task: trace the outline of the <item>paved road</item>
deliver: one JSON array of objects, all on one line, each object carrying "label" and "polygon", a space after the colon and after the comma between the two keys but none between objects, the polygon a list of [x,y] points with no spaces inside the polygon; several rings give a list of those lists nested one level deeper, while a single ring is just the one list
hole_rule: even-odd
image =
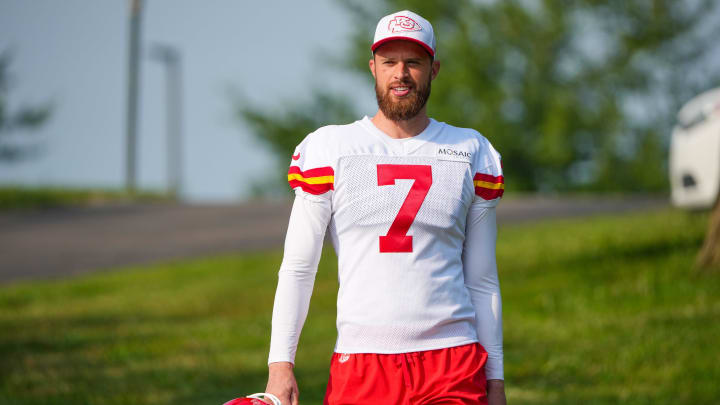
[{"label": "paved road", "polygon": [[[109,206],[5,213],[0,213],[0,284],[22,279],[62,277],[121,266],[242,251],[250,251],[281,247],[284,239],[290,207],[289,203],[258,202],[239,205],[138,205]],[[668,205],[665,199],[651,198],[612,199],[584,198],[564,199],[534,197],[504,201],[498,208],[498,222],[502,224],[543,219],[663,208]]]}]

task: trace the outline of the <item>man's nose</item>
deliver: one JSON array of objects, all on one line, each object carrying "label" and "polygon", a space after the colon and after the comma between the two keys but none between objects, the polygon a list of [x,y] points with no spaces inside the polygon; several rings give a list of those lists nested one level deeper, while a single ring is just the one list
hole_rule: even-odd
[{"label": "man's nose", "polygon": [[396,64],[396,68],[394,72],[393,71],[395,78],[400,79],[405,78],[409,76],[409,69],[406,63],[402,62]]}]

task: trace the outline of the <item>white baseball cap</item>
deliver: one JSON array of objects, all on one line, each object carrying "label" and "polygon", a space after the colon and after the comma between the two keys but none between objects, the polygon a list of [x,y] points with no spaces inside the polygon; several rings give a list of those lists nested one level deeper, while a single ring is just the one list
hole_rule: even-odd
[{"label": "white baseball cap", "polygon": [[407,10],[403,10],[383,17],[378,23],[376,29],[373,43],[371,49],[374,52],[378,47],[387,42],[394,40],[406,40],[414,42],[420,45],[434,58],[435,54],[436,43],[433,28],[429,21],[417,14]]}]

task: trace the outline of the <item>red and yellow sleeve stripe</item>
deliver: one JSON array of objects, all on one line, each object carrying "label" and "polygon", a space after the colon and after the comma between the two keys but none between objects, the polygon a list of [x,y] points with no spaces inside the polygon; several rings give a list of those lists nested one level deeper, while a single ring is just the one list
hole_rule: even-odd
[{"label": "red and yellow sleeve stripe", "polygon": [[475,194],[486,200],[490,200],[498,198],[502,196],[504,192],[504,180],[503,176],[494,176],[487,174],[477,173],[474,177]]},{"label": "red and yellow sleeve stripe", "polygon": [[311,194],[318,195],[323,194],[334,189],[334,171],[331,166],[311,169],[303,171],[297,166],[290,166],[288,173],[288,180],[290,187],[294,189],[299,187],[304,191]]}]

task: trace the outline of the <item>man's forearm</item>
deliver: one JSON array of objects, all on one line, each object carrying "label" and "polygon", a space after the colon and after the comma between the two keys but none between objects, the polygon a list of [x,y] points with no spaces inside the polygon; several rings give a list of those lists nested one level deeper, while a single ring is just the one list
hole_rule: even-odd
[{"label": "man's forearm", "polygon": [[330,201],[313,199],[297,196],[294,202],[288,226],[283,261],[280,270],[273,311],[272,326],[269,362],[293,362],[300,333],[308,312],[309,304],[322,247],[325,232],[330,216]]},{"label": "man's forearm", "polygon": [[467,219],[465,247],[463,253],[463,260],[465,283],[476,314],[476,326],[478,339],[488,353],[488,361],[486,367],[487,378],[501,380],[503,376],[502,314],[502,307],[495,255],[496,233],[496,216],[495,209],[471,206]]}]

